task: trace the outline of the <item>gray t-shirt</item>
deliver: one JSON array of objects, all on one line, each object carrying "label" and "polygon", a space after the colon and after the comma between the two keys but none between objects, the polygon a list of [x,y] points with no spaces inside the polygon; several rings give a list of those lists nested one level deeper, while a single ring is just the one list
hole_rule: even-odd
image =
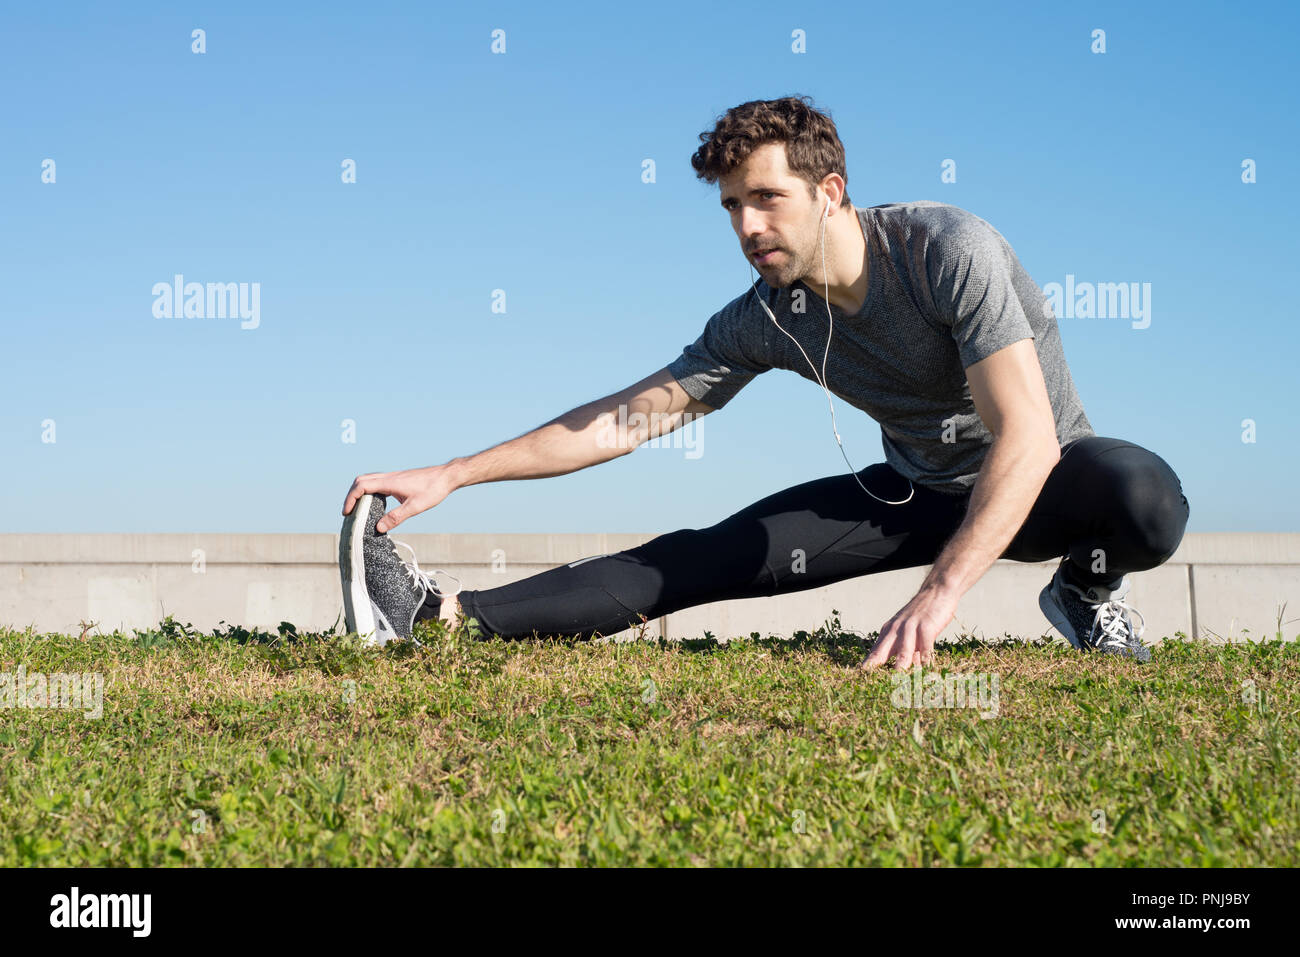
[{"label": "gray t-shirt", "polygon": [[[975,410],[964,368],[1021,339],[1034,339],[1061,444],[1093,434],[1066,364],[1056,316],[1004,237],[986,221],[956,206],[929,200],[856,209],[868,250],[869,291],[861,310],[852,316],[833,306],[834,326],[825,379],[830,392],[880,422],[886,463],[914,482],[948,495],[970,492],[993,437]],[[815,383],[813,368],[789,336],[795,336],[820,376],[827,337],[826,300],[802,281],[775,291],[761,279],[709,319],[701,335],[667,368],[689,395],[719,410],[757,374],[772,368],[791,370]],[[778,329],[756,301],[761,294],[787,334]]]}]

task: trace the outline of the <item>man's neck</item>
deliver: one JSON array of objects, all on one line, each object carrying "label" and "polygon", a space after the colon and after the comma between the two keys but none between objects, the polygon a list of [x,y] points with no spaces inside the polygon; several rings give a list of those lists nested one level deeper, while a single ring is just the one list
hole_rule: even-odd
[{"label": "man's neck", "polygon": [[[826,264],[831,305],[847,314],[856,314],[865,303],[869,288],[869,269],[865,238],[856,208],[851,205],[827,221]],[[826,286],[822,277],[820,248],[815,248],[815,279],[804,283],[820,297],[824,297]]]}]

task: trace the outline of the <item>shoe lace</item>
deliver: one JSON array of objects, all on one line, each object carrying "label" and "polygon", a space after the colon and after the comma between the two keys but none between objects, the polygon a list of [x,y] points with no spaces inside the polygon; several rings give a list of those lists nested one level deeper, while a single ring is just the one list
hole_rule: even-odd
[{"label": "shoe lace", "polygon": [[[1144,619],[1140,612],[1128,605],[1122,600],[1116,599],[1097,603],[1091,634],[1097,636],[1096,647],[1122,649],[1138,642],[1145,627]],[[1131,619],[1126,619],[1126,611],[1135,614],[1143,621],[1133,633]]]},{"label": "shoe lace", "polygon": [[[451,597],[457,595],[463,588],[459,579],[442,569],[434,569],[430,571],[426,571],[419,568],[415,555],[414,549],[406,543],[394,539],[390,539],[394,545],[402,546],[411,552],[411,561],[402,560],[403,567],[411,578],[413,585],[424,590],[421,596],[421,602],[431,591],[442,597]],[[440,573],[456,581],[457,585],[455,592],[445,592],[438,588],[432,579],[432,575]]]}]

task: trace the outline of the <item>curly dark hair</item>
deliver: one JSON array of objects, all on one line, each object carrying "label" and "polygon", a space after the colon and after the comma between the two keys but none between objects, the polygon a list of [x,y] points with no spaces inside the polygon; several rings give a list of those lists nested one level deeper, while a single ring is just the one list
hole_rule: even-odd
[{"label": "curly dark hair", "polygon": [[757,147],[772,142],[784,142],[788,169],[808,184],[810,197],[815,197],[815,189],[829,173],[837,173],[845,180],[845,192],[840,202],[841,209],[850,206],[844,148],[830,115],[813,107],[811,98],[806,96],[789,96],[778,99],[749,101],[729,109],[716,123],[713,129],[698,134],[702,144],[691,157],[691,164],[698,178],[712,185],[742,164]]}]

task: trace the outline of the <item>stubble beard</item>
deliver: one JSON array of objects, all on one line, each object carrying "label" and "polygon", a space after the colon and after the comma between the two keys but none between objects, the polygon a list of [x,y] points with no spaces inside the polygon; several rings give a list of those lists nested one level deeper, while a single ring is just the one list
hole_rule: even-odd
[{"label": "stubble beard", "polygon": [[769,269],[764,277],[765,281],[771,288],[782,289],[792,286],[803,274],[803,262],[794,254],[782,246],[783,261]]}]

